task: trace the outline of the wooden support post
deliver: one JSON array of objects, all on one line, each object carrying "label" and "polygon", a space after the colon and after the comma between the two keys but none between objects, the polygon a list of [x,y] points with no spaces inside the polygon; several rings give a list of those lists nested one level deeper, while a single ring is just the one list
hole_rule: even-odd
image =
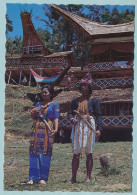
[{"label": "wooden support post", "polygon": [[29,82],[29,86],[31,86],[31,71],[30,73]]},{"label": "wooden support post", "polygon": [[111,112],[112,108],[112,104],[110,102],[110,117],[112,114]]},{"label": "wooden support post", "polygon": [[8,84],[9,84],[11,76],[12,71],[11,70],[9,76],[8,80]]},{"label": "wooden support post", "polygon": [[21,82],[22,70],[20,70],[20,74],[19,83],[20,85]]},{"label": "wooden support post", "polygon": [[42,70],[40,70],[40,76],[42,76]]},{"label": "wooden support post", "polygon": [[40,87],[40,84],[38,83],[36,83],[36,87]]},{"label": "wooden support post", "polygon": [[110,63],[112,58],[111,48],[110,51]]}]

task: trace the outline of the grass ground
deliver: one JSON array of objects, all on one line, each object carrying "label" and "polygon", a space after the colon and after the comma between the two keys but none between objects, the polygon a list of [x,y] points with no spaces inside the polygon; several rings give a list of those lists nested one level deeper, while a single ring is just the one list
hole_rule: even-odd
[{"label": "grass ground", "polygon": [[[33,186],[27,185],[29,169],[29,139],[26,139],[21,136],[17,136],[9,133],[5,137],[5,152],[4,175],[4,190],[9,191],[15,191],[17,190],[22,191],[26,190],[31,191],[39,190],[37,191],[68,191],[77,192],[81,191],[100,192],[131,192],[132,174],[132,146],[131,142],[120,142],[96,143],[93,154],[94,160],[94,165],[92,173],[92,182],[89,184],[85,184],[84,182],[86,174],[85,161],[86,160],[85,155],[83,157],[80,161],[80,165],[77,176],[77,184],[68,184],[66,181],[71,179],[71,158],[72,160],[71,144],[54,144],[53,154],[51,164],[49,179],[48,183],[44,186],[40,186],[37,182]],[[111,152],[116,156],[117,162],[117,171],[111,175],[106,176],[103,174],[99,160],[100,155],[107,152]]]}]

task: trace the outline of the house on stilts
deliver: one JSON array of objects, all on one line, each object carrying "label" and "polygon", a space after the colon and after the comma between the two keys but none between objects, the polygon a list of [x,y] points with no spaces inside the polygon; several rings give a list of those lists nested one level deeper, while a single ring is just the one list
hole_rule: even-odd
[{"label": "house on stilts", "polygon": [[[21,15],[22,24],[23,28],[23,38],[22,51],[22,55],[19,57],[6,57],[6,63],[5,82],[8,84],[21,84],[25,78],[27,84],[30,85],[36,85],[35,79],[33,77],[30,70],[31,68],[36,73],[41,76],[46,77],[53,77],[57,75],[62,71],[66,69],[66,73],[68,71],[71,66],[75,66],[72,54],[73,52],[71,51],[52,53],[43,43],[37,33],[32,22],[30,14],[27,12],[23,12]],[[53,83],[54,86],[54,84],[58,85],[61,81],[64,75],[55,83]]]}]

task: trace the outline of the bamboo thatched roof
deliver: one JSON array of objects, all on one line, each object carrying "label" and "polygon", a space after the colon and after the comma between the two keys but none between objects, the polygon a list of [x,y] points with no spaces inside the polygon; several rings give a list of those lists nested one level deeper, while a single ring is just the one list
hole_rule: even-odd
[{"label": "bamboo thatched roof", "polygon": [[133,35],[134,31],[134,22],[125,23],[121,24],[113,25],[109,25],[101,23],[94,22],[88,19],[84,18],[80,16],[64,10],[55,5],[51,5],[51,7],[56,13],[60,15],[64,18],[70,23],[77,27],[78,29],[90,38],[95,38],[113,36],[117,36],[122,34],[127,35]]},{"label": "bamboo thatched roof", "polygon": [[[124,101],[131,102],[133,100],[132,97],[133,88],[121,89],[116,88],[114,89],[107,89],[97,90],[93,90],[93,96],[99,98],[99,99],[101,103],[114,102],[124,102],[122,101],[126,102]],[[58,102],[56,103],[61,104],[70,103],[73,99],[74,98],[79,97],[81,95],[80,92],[75,90],[76,91],[63,91],[54,98],[53,101]]]}]

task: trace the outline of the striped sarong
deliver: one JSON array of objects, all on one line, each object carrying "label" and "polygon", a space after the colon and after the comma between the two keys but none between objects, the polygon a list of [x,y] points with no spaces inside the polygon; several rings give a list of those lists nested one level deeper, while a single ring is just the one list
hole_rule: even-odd
[{"label": "striped sarong", "polygon": [[[83,119],[79,119],[77,116],[76,118],[78,121],[77,125],[73,126],[75,125],[72,126],[71,139],[72,143],[73,151],[74,154],[81,153],[82,153],[84,147],[86,154],[91,153],[93,152],[93,148],[95,144],[95,132],[89,128],[87,124],[85,123],[84,123]],[[93,128],[95,129],[95,121],[93,117],[91,116],[89,116],[89,120],[86,114],[85,117],[84,115],[85,119],[89,121]]]}]

